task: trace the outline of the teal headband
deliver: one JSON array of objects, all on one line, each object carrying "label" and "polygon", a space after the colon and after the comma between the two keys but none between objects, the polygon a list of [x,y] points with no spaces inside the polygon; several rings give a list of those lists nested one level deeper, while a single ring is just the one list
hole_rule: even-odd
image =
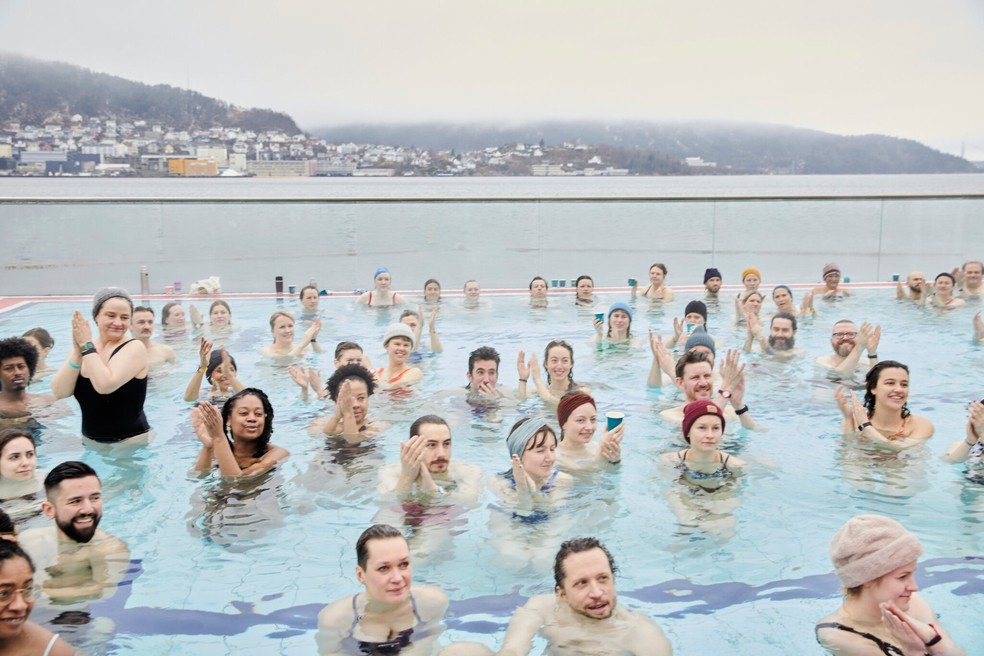
[{"label": "teal headband", "polygon": [[518,456],[521,458],[526,449],[528,442],[537,434],[544,429],[551,430],[547,422],[542,419],[536,418],[531,418],[520,425],[507,437],[507,444],[511,456]]}]

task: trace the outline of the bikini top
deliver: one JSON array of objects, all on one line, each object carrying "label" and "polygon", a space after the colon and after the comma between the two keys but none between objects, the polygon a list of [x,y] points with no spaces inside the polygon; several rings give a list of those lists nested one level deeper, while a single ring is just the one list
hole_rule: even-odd
[{"label": "bikini top", "polygon": [[729,455],[721,455],[720,451],[717,456],[721,459],[719,468],[711,472],[698,471],[690,468],[685,461],[690,449],[687,449],[682,452],[678,452],[678,463],[676,467],[684,475],[688,478],[695,481],[703,480],[716,479],[728,480],[733,474],[727,467],[727,463],[730,457]]},{"label": "bikini top", "polygon": [[869,640],[876,644],[885,656],[904,656],[904,652],[897,647],[869,633],[860,631],[849,626],[834,622],[828,622],[826,623],[820,623],[816,625],[815,629],[828,628],[836,629],[857,635]]},{"label": "bikini top", "polygon": [[353,635],[360,618],[357,607],[357,595],[353,595],[352,600],[353,620],[348,637],[344,642],[353,642],[358,651],[353,653],[372,655],[380,655],[399,654],[403,648],[409,646],[411,637],[415,628],[420,627],[423,623],[418,611],[413,593],[409,594],[412,612],[417,624],[413,627],[400,631],[395,637],[385,641],[376,642],[357,640]]}]

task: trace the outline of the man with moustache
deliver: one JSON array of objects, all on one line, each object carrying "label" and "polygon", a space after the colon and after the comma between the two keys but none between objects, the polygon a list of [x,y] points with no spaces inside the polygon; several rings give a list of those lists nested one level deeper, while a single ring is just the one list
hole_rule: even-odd
[{"label": "man with moustache", "polygon": [[37,569],[34,580],[35,588],[43,591],[53,603],[67,603],[104,598],[112,595],[129,566],[129,554],[126,544],[114,536],[98,528],[102,515],[101,483],[95,471],[83,462],[69,461],[57,465],[45,478],[46,499],[42,504],[42,513],[55,522],[55,526],[28,529],[19,535],[19,542],[35,563]]},{"label": "man with moustache", "polygon": [[[836,374],[849,377],[859,370],[867,371],[878,362],[877,348],[880,340],[881,330],[880,325],[873,329],[869,323],[862,323],[860,331],[853,321],[847,320],[840,320],[834,324],[831,337],[831,345],[834,353],[816,358],[816,364],[826,368]],[[867,349],[867,357],[861,356]]]},{"label": "man with moustache", "polygon": [[916,302],[924,302],[928,291],[926,281],[925,274],[920,271],[914,271],[907,275],[905,286],[900,280],[897,284],[897,292],[896,296],[898,300],[908,300]]},{"label": "man with moustache", "polygon": [[769,337],[765,339],[760,320],[752,314],[748,318],[748,334],[744,347],[746,353],[751,351],[752,345],[756,340],[761,345],[762,351],[780,359],[790,359],[802,353],[800,349],[795,349],[795,335],[797,331],[797,321],[795,316],[788,312],[778,312],[771,319]]},{"label": "man with moustache", "polygon": [[595,537],[582,537],[563,542],[557,554],[554,567],[555,593],[535,596],[513,614],[499,656],[525,656],[531,652],[533,638],[538,632],[549,641],[547,653],[610,654],[668,656],[672,654],[672,647],[658,625],[649,618],[618,605],[614,581],[617,569],[610,553]]},{"label": "man with moustache", "polygon": [[155,314],[152,308],[145,306],[136,306],[133,312],[130,332],[133,337],[144,343],[147,351],[148,361],[148,366],[154,368],[165,363],[176,363],[176,356],[174,350],[169,346],[152,341]]},{"label": "man with moustache", "polygon": [[28,393],[27,389],[35,373],[39,354],[32,344],[20,336],[0,340],[0,426],[20,423],[29,419],[37,409],[51,404],[55,400],[52,396]]},{"label": "man with moustache", "polygon": [[424,415],[412,423],[408,441],[400,444],[400,465],[388,465],[381,468],[379,490],[381,495],[393,493],[402,496],[413,494],[427,494],[436,497],[447,497],[448,502],[465,503],[476,501],[480,492],[481,468],[473,463],[451,462],[451,433],[446,421],[437,415]]}]

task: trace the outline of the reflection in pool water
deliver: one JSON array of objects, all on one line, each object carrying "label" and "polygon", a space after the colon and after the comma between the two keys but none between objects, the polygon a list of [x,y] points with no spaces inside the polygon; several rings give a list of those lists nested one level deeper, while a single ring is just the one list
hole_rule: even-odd
[{"label": "reflection in pool water", "polygon": [[[227,482],[189,472],[199,448],[181,392],[197,365],[197,345],[190,336],[172,340],[181,364],[152,376],[146,412],[156,433],[149,446],[121,450],[80,445],[78,408],[44,421],[38,452],[42,471],[63,460],[81,458],[101,473],[106,501],[102,526],[127,542],[134,561],[117,595],[62,616],[55,628],[93,653],[312,653],[316,614],[325,603],[358,589],[351,566],[356,536],[379,516],[406,524],[415,556],[415,580],[442,587],[452,600],[448,636],[497,646],[511,612],[530,595],[552,590],[551,559],[561,539],[596,533],[612,551],[619,566],[618,587],[623,603],[657,618],[680,654],[691,651],[760,654],[814,653],[813,622],[836,607],[837,586],[826,555],[830,537],[850,515],[872,511],[896,517],[921,538],[927,555],[916,579],[957,640],[970,645],[981,629],[961,610],[984,603],[982,531],[984,487],[964,479],[963,466],[942,463],[938,455],[962,433],[966,401],[984,396],[971,372],[981,370],[984,350],[970,343],[970,311],[944,315],[894,302],[889,291],[865,291],[857,298],[817,305],[820,317],[801,324],[796,342],[810,357],[784,365],[753,355],[747,359],[748,400],[763,431],[726,435],[720,447],[748,461],[747,477],[712,495],[684,489],[660,471],[658,455],[681,448],[677,428],[661,422],[658,411],[682,402],[674,388],[646,389],[649,348],[598,351],[593,344],[593,308],[575,308],[568,295],[531,309],[526,295],[489,297],[479,310],[464,310],[458,297],[443,300],[439,317],[444,353],[421,357],[424,379],[409,398],[372,397],[372,416],[392,425],[372,440],[353,445],[310,435],[308,425],[326,410],[318,403],[301,403],[285,369],[264,364],[257,351],[268,339],[273,300],[230,300],[238,328],[222,342],[236,358],[243,383],[266,390],[276,409],[274,440],[293,454],[279,468],[255,481]],[[552,338],[566,339],[576,349],[577,381],[590,386],[599,409],[626,412],[621,466],[576,477],[572,495],[542,523],[517,522],[487,490],[474,508],[382,504],[376,494],[378,466],[396,461],[410,422],[421,414],[438,413],[452,424],[453,458],[480,464],[488,478],[509,469],[504,437],[520,413],[537,412],[556,422],[537,400],[489,411],[465,403],[467,356],[476,346],[491,345],[501,353],[500,382],[515,389],[517,352],[539,353]],[[859,452],[841,439],[832,386],[811,360],[829,351],[830,325],[844,317],[882,324],[881,357],[904,361],[912,368],[910,406],[936,423],[936,436],[925,446],[897,456]],[[385,358],[380,338],[399,310],[355,308],[351,297],[323,301],[325,354],[305,359],[329,375],[333,343],[354,338],[377,363]],[[72,303],[41,303],[0,316],[0,334],[12,335],[39,324],[57,338],[52,364],[64,358]],[[694,294],[678,291],[677,301],[661,308],[640,299],[633,306],[633,330],[668,333]],[[727,303],[709,315],[715,336],[726,345],[740,345],[744,330],[733,327]],[[51,623],[65,610],[38,606],[37,621]],[[682,504],[692,521],[682,522],[671,504]],[[602,298],[603,308],[627,295]],[[44,525],[43,518],[31,518],[26,526]]]}]

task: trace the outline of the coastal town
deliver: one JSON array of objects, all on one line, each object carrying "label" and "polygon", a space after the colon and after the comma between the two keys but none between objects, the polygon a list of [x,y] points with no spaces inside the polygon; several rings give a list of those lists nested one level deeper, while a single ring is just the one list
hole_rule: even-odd
[{"label": "coastal town", "polygon": [[[555,145],[519,143],[464,152],[422,149],[402,146],[328,142],[302,133],[288,134],[281,130],[255,131],[223,126],[192,130],[139,120],[121,121],[108,117],[86,117],[76,114],[62,120],[36,125],[7,122],[0,124],[0,176],[152,176],[193,177],[226,176],[293,177],[328,176],[417,176],[520,175],[547,176],[621,176],[639,173],[653,174],[653,161],[635,171],[623,164],[624,154],[617,149],[573,143]],[[679,159],[666,158],[657,163],[675,174],[714,172],[717,166],[698,157]]]}]

